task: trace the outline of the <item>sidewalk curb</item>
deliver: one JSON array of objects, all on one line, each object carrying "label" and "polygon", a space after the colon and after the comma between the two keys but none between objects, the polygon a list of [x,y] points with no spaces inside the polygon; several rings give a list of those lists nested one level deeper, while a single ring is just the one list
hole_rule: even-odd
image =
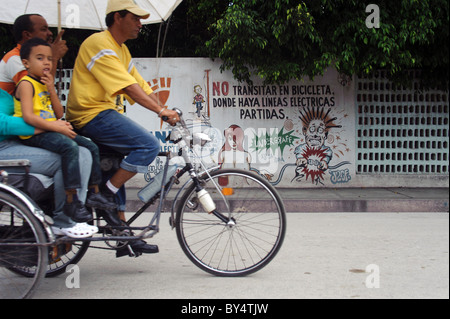
[{"label": "sidewalk curb", "polygon": [[[280,195],[283,199],[286,211],[289,213],[312,213],[335,212],[390,212],[449,212],[449,199],[448,188],[343,188],[339,189],[323,188],[311,188],[309,189],[278,189]],[[127,211],[137,211],[143,204],[137,197],[137,188],[127,188]],[[175,196],[175,193],[171,193],[164,204],[164,211],[170,211],[171,207],[171,199],[170,195]],[[155,205],[149,207],[146,211],[151,212],[155,211]]]},{"label": "sidewalk curb", "polygon": [[379,200],[375,199],[371,200],[322,200],[303,200],[299,201],[293,200],[284,200],[286,212],[318,212],[316,213],[330,212],[385,212],[449,212],[449,200],[439,200],[413,199],[403,200],[397,199]]}]

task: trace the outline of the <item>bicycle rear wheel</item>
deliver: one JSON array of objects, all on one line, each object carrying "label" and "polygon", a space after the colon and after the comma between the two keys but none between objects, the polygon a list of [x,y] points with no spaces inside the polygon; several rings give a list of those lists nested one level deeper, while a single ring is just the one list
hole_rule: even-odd
[{"label": "bicycle rear wheel", "polygon": [[204,187],[212,197],[217,207],[216,211],[220,212],[229,222],[222,221],[217,217],[204,211],[198,200],[194,185],[190,186],[185,192],[178,205],[176,217],[176,227],[178,240],[184,252],[192,262],[205,271],[218,276],[243,276],[256,272],[268,264],[275,256],[282,245],[286,229],[285,211],[282,199],[274,188],[265,180],[261,177],[248,171],[233,169],[214,171],[210,176],[204,175]]},{"label": "bicycle rear wheel", "polygon": [[83,257],[87,251],[90,245],[90,241],[77,241],[72,243],[65,243],[61,244],[51,247],[49,254],[49,264],[47,268],[46,277],[50,278],[58,276],[65,273],[68,266],[77,264]]},{"label": "bicycle rear wheel", "polygon": [[[83,241],[78,241],[74,242],[63,243],[49,247],[47,252],[48,254],[48,263],[45,277],[50,278],[58,276],[65,273],[68,266],[77,264],[83,257],[87,251],[89,247],[90,243],[89,241],[81,242]],[[35,270],[33,266],[29,267],[23,266],[12,266],[8,269],[25,277],[35,277]]]},{"label": "bicycle rear wheel", "polygon": [[[48,263],[48,248],[44,245],[47,241],[47,237],[44,229],[42,225],[30,211],[19,199],[7,194],[0,192],[0,299],[30,298],[42,279],[45,275]],[[29,277],[22,276],[11,270],[26,268],[31,273]]]}]

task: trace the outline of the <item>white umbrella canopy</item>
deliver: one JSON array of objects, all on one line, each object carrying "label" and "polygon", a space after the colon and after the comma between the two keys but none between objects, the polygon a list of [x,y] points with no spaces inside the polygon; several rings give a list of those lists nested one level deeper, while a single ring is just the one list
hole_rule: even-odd
[{"label": "white umbrella canopy", "polygon": [[[106,30],[105,18],[106,14],[107,0],[5,0],[0,0],[0,23],[13,24],[16,18],[24,14],[36,13],[42,15],[46,20],[50,27],[101,30]],[[140,21],[144,24],[160,23],[167,20],[182,0],[134,0],[140,7],[150,13],[150,18]]]}]

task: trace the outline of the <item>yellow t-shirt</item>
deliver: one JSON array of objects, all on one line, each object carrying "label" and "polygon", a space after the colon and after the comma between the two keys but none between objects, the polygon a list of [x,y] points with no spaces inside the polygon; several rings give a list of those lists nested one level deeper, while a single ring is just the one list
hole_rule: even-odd
[{"label": "yellow t-shirt", "polygon": [[75,63],[68,100],[66,112],[66,117],[78,130],[88,123],[97,115],[101,112],[108,109],[114,109],[123,114],[123,100],[124,96],[131,104],[135,104],[131,98],[124,94],[123,89],[133,84],[138,84],[148,94],[152,93],[151,88],[138,72],[132,62],[132,57],[125,43],[119,46],[109,31],[103,31],[95,34],[86,39],[81,46]]},{"label": "yellow t-shirt", "polygon": [[[28,76],[23,77],[21,81],[19,81],[18,86],[19,86],[21,82],[26,81],[30,82],[32,84],[34,92],[33,97],[33,113],[38,116],[48,121],[56,121],[57,119],[51,104],[50,94],[47,89],[47,86],[41,82],[27,75]],[[23,117],[20,99],[19,101],[15,96],[14,99],[14,117]],[[33,136],[18,136],[22,139],[28,139]]]}]

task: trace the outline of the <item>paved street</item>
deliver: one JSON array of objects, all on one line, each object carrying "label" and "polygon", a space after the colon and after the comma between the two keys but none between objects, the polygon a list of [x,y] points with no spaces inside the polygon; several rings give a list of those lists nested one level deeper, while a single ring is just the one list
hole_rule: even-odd
[{"label": "paved street", "polygon": [[154,255],[145,255],[135,259],[124,257],[117,259],[112,251],[90,249],[79,264],[80,276],[80,288],[67,289],[66,282],[69,274],[44,280],[34,298],[137,298],[160,299],[176,298],[185,299],[231,299],[254,298],[260,299],[329,298],[449,298],[449,213],[289,213],[288,218],[288,227],[284,245],[274,260],[264,269],[248,277],[240,278],[218,278],[205,273],[192,264],[183,253],[177,241],[175,232],[170,230],[167,213],[163,215],[161,223],[162,230],[151,242],[159,245],[161,253]]}]

